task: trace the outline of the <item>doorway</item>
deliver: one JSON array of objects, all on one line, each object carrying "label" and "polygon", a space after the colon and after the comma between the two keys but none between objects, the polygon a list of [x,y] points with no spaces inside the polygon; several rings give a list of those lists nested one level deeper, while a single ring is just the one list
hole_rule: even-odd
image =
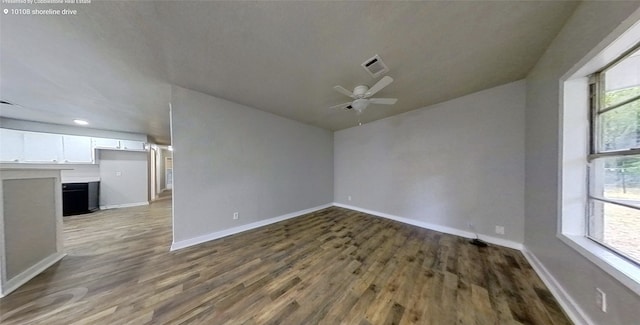
[{"label": "doorway", "polygon": [[149,184],[151,196],[151,201],[153,201],[170,198],[172,197],[173,179],[173,158],[171,146],[159,145],[151,145],[150,156],[150,179]]}]

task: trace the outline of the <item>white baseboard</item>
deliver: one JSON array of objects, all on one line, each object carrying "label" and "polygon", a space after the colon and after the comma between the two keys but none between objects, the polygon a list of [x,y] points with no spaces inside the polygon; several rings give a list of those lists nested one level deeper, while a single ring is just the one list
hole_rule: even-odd
[{"label": "white baseboard", "polygon": [[323,209],[333,206],[329,203],[311,208],[294,212],[287,214],[251,223],[227,229],[176,242],[174,240],[170,250],[173,251],[199,244],[205,242],[225,237],[245,231],[264,226],[289,219]]},{"label": "white baseboard", "polygon": [[149,205],[149,202],[145,201],[146,202],[141,202],[131,203],[116,205],[108,205],[100,206],[100,209],[103,210],[109,209],[122,208],[140,206]]},{"label": "white baseboard", "polygon": [[525,247],[523,247],[522,252],[525,257],[534,270],[540,277],[572,322],[576,324],[595,325],[596,323],[589,318],[589,317],[579,306],[544,266],[535,255]]},{"label": "white baseboard", "polygon": [[19,274],[6,282],[0,289],[0,298],[1,298],[9,294],[36,276],[44,271],[49,267],[57,262],[63,258],[67,254],[58,252],[51,255],[42,260]]},{"label": "white baseboard", "polygon": [[[467,238],[475,238],[475,234],[471,232],[462,230],[456,228],[439,225],[393,215],[385,213],[349,205],[334,202],[333,205],[339,207],[362,212],[372,215],[385,218],[431,230]],[[489,243],[493,244],[518,250],[523,250],[523,244],[501,238],[478,234],[479,239]]]}]

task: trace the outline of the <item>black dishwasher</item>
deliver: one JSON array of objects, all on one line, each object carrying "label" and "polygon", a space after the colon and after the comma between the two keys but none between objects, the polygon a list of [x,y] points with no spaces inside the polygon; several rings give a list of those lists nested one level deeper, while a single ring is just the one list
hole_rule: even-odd
[{"label": "black dishwasher", "polygon": [[99,194],[99,182],[91,182],[87,183],[66,183],[62,184],[63,206],[63,216],[68,216],[92,212],[98,210]]}]

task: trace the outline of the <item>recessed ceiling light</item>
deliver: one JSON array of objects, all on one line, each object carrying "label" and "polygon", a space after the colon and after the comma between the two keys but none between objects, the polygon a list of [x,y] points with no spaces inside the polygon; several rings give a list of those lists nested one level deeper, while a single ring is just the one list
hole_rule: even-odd
[{"label": "recessed ceiling light", "polygon": [[89,123],[87,121],[80,119],[74,119],[73,122],[79,125],[88,125]]}]

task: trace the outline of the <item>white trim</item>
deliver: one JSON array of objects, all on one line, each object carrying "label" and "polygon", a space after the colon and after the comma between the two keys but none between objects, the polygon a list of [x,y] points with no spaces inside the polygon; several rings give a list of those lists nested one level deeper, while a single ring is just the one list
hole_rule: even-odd
[{"label": "white trim", "polygon": [[103,210],[109,209],[122,208],[140,206],[149,205],[149,202],[145,201],[146,202],[141,202],[131,203],[116,205],[110,205],[100,206],[100,209]]},{"label": "white trim", "polygon": [[57,262],[67,255],[59,252],[51,255],[35,264],[6,282],[2,286],[0,294],[0,298],[4,297],[12,292],[33,278],[38,275]]},{"label": "white trim", "polygon": [[559,303],[569,318],[576,324],[596,325],[596,323],[588,317],[588,316],[571,297],[560,284],[551,274],[538,259],[533,252],[529,251],[526,247],[523,247],[522,252],[525,257],[534,270],[542,280],[552,294]]},{"label": "white trim", "polygon": [[[333,205],[339,207],[362,212],[372,215],[389,219],[403,223],[412,225],[427,229],[458,236],[468,238],[475,238],[475,234],[471,232],[466,231],[451,227],[444,226],[425,222],[413,219],[406,218],[372,210],[357,207],[340,203],[334,202]],[[519,250],[523,250],[523,244],[509,240],[480,234],[478,234],[478,238],[489,243],[514,249]]]},{"label": "white trim", "polygon": [[96,182],[100,182],[100,177],[92,177],[72,176],[67,176],[63,178],[61,182],[64,184],[73,183],[81,183]]},{"label": "white trim", "polygon": [[583,256],[603,270],[637,294],[640,295],[640,267],[633,263],[628,261],[614,253],[610,250],[581,235],[558,234],[557,237],[570,247],[577,251]]},{"label": "white trim", "polygon": [[586,168],[589,151],[590,132],[588,122],[591,112],[586,99],[588,95],[588,76],[615,61],[623,54],[633,48],[640,40],[640,9],[637,9],[611,33],[559,79],[559,132],[558,191],[558,220],[556,236],[571,248],[638,295],[640,295],[640,267],[614,253],[610,250],[586,238],[587,220],[586,212],[587,202],[587,181],[589,177]]},{"label": "white trim", "polygon": [[293,218],[316,211],[327,208],[333,205],[330,203],[311,208],[294,212],[287,214],[239,226],[211,233],[188,239],[175,242],[172,243],[170,251],[173,251],[217,239],[246,231],[282,221]]},{"label": "white trim", "polygon": [[601,42],[579,61],[560,78],[561,82],[571,79],[588,75],[594,73],[619,57],[623,54],[638,42],[638,35],[640,35],[640,10],[637,10],[618,25],[615,30],[605,37]]}]

